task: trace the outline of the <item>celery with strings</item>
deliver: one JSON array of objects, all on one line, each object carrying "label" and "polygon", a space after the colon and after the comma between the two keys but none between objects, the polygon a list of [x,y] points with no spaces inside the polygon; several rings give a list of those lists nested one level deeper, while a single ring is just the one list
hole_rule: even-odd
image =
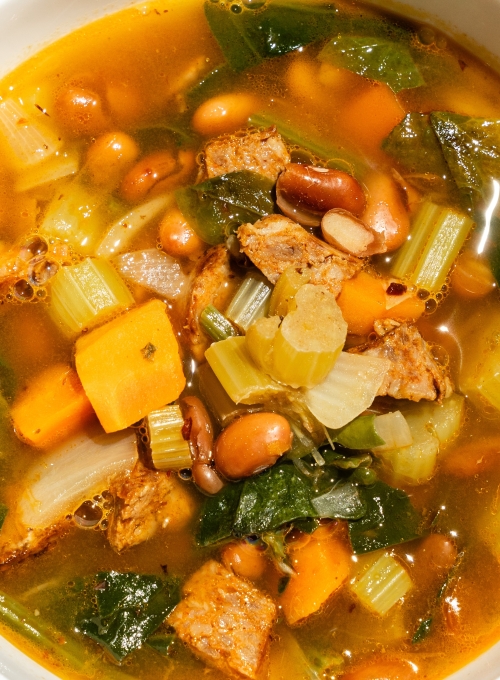
[{"label": "celery with strings", "polygon": [[215,341],[220,341],[237,335],[236,331],[232,325],[223,314],[216,309],[213,305],[208,305],[202,312],[200,316],[200,324],[205,333],[211,337]]},{"label": "celery with strings", "polygon": [[225,427],[235,418],[246,413],[251,412],[252,409],[248,406],[237,404],[232,400],[214,373],[208,362],[205,362],[198,367],[199,386],[202,397],[205,404],[216,418],[221,427]]},{"label": "celery with strings", "polygon": [[350,589],[363,605],[379,615],[383,616],[406,595],[412,587],[412,581],[406,570],[396,559],[386,552],[377,551],[366,556],[357,558],[357,572],[351,582]]},{"label": "celery with strings", "polygon": [[268,312],[272,290],[272,286],[267,279],[257,272],[251,272],[246,276],[226,310],[225,315],[232,323],[244,332],[247,331],[254,321],[265,316]]},{"label": "celery with strings", "polygon": [[149,437],[149,444],[154,467],[159,470],[169,469],[176,470],[193,467],[189,443],[183,437],[184,418],[178,405],[173,404],[151,412],[146,418]]}]

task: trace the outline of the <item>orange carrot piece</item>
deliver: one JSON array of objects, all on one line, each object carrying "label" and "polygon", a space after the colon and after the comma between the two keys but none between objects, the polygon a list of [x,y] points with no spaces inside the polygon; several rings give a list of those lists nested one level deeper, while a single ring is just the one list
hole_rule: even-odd
[{"label": "orange carrot piece", "polygon": [[105,431],[111,432],[123,429],[138,421],[152,411],[174,401],[184,389],[185,381],[177,341],[166,311],[166,305],[157,299],[151,301],[116,318],[79,339],[76,344],[76,366],[79,377]]},{"label": "orange carrot piece", "polygon": [[364,84],[361,92],[355,96],[346,106],[341,121],[345,130],[364,150],[371,151],[379,149],[383,140],[404,117],[406,113],[392,90],[384,83],[375,83]]},{"label": "orange carrot piece", "polygon": [[337,532],[328,526],[318,528],[307,540],[299,540],[295,543],[290,544],[288,551],[295,574],[291,578],[279,599],[285,618],[290,625],[296,624],[318,611],[329,598],[343,585],[350,573],[351,555],[346,545]]},{"label": "orange carrot piece", "polygon": [[442,466],[444,471],[460,478],[469,477],[497,468],[500,462],[500,437],[496,436],[485,438],[477,438],[472,442],[465,444],[449,453],[443,461]]},{"label": "orange carrot piece", "polygon": [[16,433],[19,437],[34,446],[44,448],[62,440],[80,429],[90,418],[94,412],[89,400],[74,369],[65,364],[56,364],[36,376],[15,402],[12,408],[11,413]]},{"label": "orange carrot piece", "polygon": [[372,332],[374,321],[385,316],[386,308],[386,303],[384,286],[380,280],[362,271],[355,277],[345,282],[337,301],[343,316],[348,325],[348,332],[357,335],[365,335]]},{"label": "orange carrot piece", "polygon": [[410,221],[403,190],[396,183],[392,177],[386,174],[377,172],[370,175],[365,179],[365,186],[367,190],[367,198],[366,207],[361,219],[368,226],[375,231],[384,235],[387,251],[392,252],[401,246],[406,240],[409,234],[410,226]]},{"label": "orange carrot piece", "polygon": [[415,321],[421,317],[425,310],[425,303],[426,302],[415,296],[406,298],[398,304],[386,310],[384,317],[404,321]]}]

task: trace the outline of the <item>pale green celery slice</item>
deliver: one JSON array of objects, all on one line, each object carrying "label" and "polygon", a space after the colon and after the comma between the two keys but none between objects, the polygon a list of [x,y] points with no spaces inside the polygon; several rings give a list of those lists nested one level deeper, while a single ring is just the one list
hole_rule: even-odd
[{"label": "pale green celery slice", "polygon": [[407,241],[400,249],[391,267],[391,274],[396,277],[403,279],[412,274],[416,267],[419,258],[433,231],[443,208],[440,206],[430,202],[424,202],[417,214],[413,222],[410,235]]},{"label": "pale green celery slice", "polygon": [[193,467],[189,443],[183,438],[182,431],[184,420],[180,407],[176,403],[151,412],[146,419],[149,432],[149,443],[154,467],[159,470],[168,469],[176,470]]},{"label": "pale green celery slice", "polygon": [[270,299],[273,288],[267,279],[260,274],[252,272],[246,276],[226,310],[225,315],[231,322],[244,332],[258,319],[266,316],[268,312]]},{"label": "pale green celery slice", "polygon": [[46,126],[44,122],[36,119],[33,115],[29,115],[19,103],[10,98],[0,102],[0,134],[4,137],[18,162],[24,166],[34,165],[52,156],[62,145],[60,137]]},{"label": "pale green celery slice", "polygon": [[391,366],[391,361],[381,358],[341,352],[333,368],[321,384],[304,391],[306,403],[313,415],[325,426],[332,429],[338,429],[350,422],[364,411],[371,405]]},{"label": "pale green celery slice", "polygon": [[247,350],[244,337],[232,337],[223,341],[212,344],[205,352],[205,356],[216,376],[229,396],[235,403],[254,404],[262,403],[271,397],[283,392],[285,388],[256,367]]},{"label": "pale green celery slice", "polygon": [[60,180],[76,174],[79,168],[79,155],[75,150],[63,152],[56,152],[52,157],[40,164],[23,172],[17,180],[15,186],[17,191],[22,192],[28,191],[40,186]]},{"label": "pale green celery slice", "polygon": [[412,581],[406,569],[390,554],[377,551],[358,559],[358,573],[350,583],[350,588],[364,606],[376,613],[383,616],[407,594],[412,587]]},{"label": "pale green celery slice", "polygon": [[374,423],[374,428],[377,433],[384,441],[383,445],[372,447],[372,451],[376,452],[394,449],[396,448],[410,446],[413,442],[413,437],[408,424],[403,414],[399,411],[396,411],[376,416]]},{"label": "pale green celery slice", "polygon": [[153,198],[142,204],[136,207],[107,228],[104,236],[96,249],[96,255],[101,257],[108,258],[119,253],[124,252],[131,242],[151,221],[155,219],[170,206],[174,203],[174,198],[172,194],[166,194]]},{"label": "pale green celery slice", "polygon": [[113,267],[106,260],[86,258],[83,262],[76,265],[61,268],[53,279],[51,286],[51,297],[50,314],[55,321],[61,323],[68,333],[76,333],[95,324],[104,317],[134,305],[134,300],[127,286]]},{"label": "pale green celery slice", "polygon": [[491,405],[500,410],[500,370],[493,375],[482,381],[478,386],[478,391]]},{"label": "pale green celery slice", "polygon": [[204,331],[215,341],[221,341],[238,334],[232,325],[221,312],[220,312],[212,305],[208,305],[202,312],[200,316],[200,324]]},{"label": "pale green celery slice", "polygon": [[441,444],[444,444],[456,436],[460,429],[464,419],[465,409],[465,398],[461,395],[454,393],[451,396],[443,400],[442,404],[434,403],[430,404],[433,408],[431,418],[434,431]]},{"label": "pale green celery slice", "polygon": [[199,385],[201,394],[205,404],[214,415],[221,427],[225,427],[235,418],[251,411],[251,407],[240,404],[236,404],[229,396],[214,373],[207,361],[198,367]]},{"label": "pale green celery slice", "polygon": [[276,315],[271,317],[259,319],[251,325],[246,334],[246,346],[251,357],[255,364],[266,373],[270,374],[272,372],[273,354],[273,344],[277,335],[281,319]]},{"label": "pale green celery slice", "polygon": [[269,316],[277,315],[283,317],[291,310],[296,294],[300,288],[310,280],[310,271],[298,272],[294,267],[289,267],[281,274],[276,283],[270,299]]}]

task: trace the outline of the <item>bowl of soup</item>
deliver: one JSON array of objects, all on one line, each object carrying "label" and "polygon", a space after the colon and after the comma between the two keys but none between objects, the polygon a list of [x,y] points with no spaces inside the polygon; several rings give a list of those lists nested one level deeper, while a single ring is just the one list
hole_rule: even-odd
[{"label": "bowl of soup", "polygon": [[5,678],[209,678],[379,680],[496,680],[500,675],[500,541],[498,456],[500,449],[500,311],[497,287],[500,274],[500,90],[496,28],[500,22],[498,2],[464,3],[331,3],[324,0],[153,0],[143,3],[3,0],[0,4],[0,560],[0,671]]}]

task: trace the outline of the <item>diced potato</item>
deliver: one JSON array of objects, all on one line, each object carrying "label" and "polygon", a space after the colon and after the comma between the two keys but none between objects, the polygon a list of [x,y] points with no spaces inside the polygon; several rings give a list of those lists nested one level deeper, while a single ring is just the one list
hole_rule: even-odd
[{"label": "diced potato", "polygon": [[183,390],[185,382],[177,341],[163,303],[158,300],[152,300],[144,305],[127,312],[79,339],[76,344],[76,368],[86,393],[95,410],[104,429],[108,432],[124,429],[153,411],[175,400]]}]

